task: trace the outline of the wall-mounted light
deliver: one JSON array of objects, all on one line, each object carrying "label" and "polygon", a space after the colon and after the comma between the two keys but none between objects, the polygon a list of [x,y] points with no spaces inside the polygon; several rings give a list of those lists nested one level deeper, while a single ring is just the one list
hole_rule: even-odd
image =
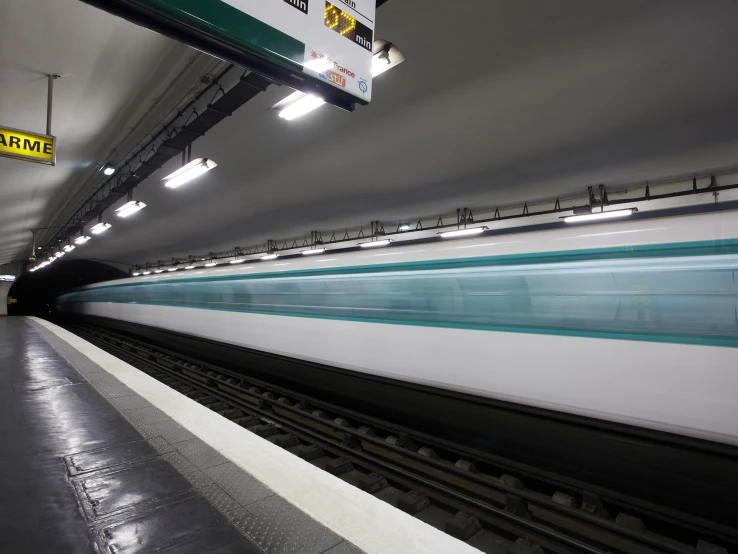
[{"label": "wall-mounted light", "polygon": [[198,158],[188,163],[162,180],[167,188],[176,188],[200,176],[214,168],[217,167],[217,163],[212,160],[205,158]]},{"label": "wall-mounted light", "polygon": [[566,223],[573,223],[590,221],[606,219],[626,217],[638,212],[637,208],[629,208],[629,209],[595,212],[587,214],[567,216],[563,218]]},{"label": "wall-mounted light", "polygon": [[304,255],[311,255],[323,253],[327,251],[327,249],[322,247],[320,248],[316,248],[302,251],[301,253]]},{"label": "wall-mounted light", "polygon": [[392,241],[392,239],[384,239],[370,242],[360,243],[357,245],[363,248],[367,248],[380,247],[389,245]]},{"label": "wall-mounted light", "polygon": [[439,233],[442,238],[454,238],[466,236],[471,236],[480,234],[489,229],[488,227],[481,227],[461,229]]}]

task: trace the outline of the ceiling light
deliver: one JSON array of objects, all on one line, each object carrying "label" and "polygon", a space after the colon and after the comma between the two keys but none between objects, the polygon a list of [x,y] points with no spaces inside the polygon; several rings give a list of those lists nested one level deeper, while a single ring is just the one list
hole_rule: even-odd
[{"label": "ceiling light", "polygon": [[151,271],[147,271],[149,270],[145,271],[144,270],[143,275],[150,275],[151,273]]},{"label": "ceiling light", "polygon": [[112,176],[115,172],[116,170],[114,167],[110,166],[106,166],[103,171],[104,175],[108,176]]},{"label": "ceiling light", "polygon": [[401,225],[399,228],[400,231],[407,231],[411,230],[412,227],[410,225],[404,224],[406,225]]},{"label": "ceiling light", "polygon": [[325,104],[324,100],[312,94],[307,94],[298,91],[287,97],[287,98],[273,107],[279,111],[279,117],[289,121],[301,117]]},{"label": "ceiling light", "polygon": [[271,253],[260,257],[263,260],[270,260],[278,258],[279,255],[275,253]]},{"label": "ceiling light", "polygon": [[209,262],[205,264],[205,267],[214,267],[218,264],[215,262]]},{"label": "ceiling light", "polygon": [[398,65],[404,62],[406,58],[400,50],[390,42],[382,40],[375,40],[373,50],[374,53],[372,61],[372,76],[376,77]]},{"label": "ceiling light", "polygon": [[636,207],[631,209],[617,210],[611,211],[595,212],[590,214],[569,216],[563,218],[565,222],[572,223],[614,218],[625,217],[629,216],[638,211]]},{"label": "ceiling light", "polygon": [[91,240],[91,237],[83,235],[81,235],[74,240],[75,244],[80,245],[81,245]]},{"label": "ceiling light", "polygon": [[63,247],[63,250],[68,253],[75,249],[76,247],[77,246],[70,244],[68,244]]},{"label": "ceiling light", "polygon": [[313,249],[307,250],[300,252],[304,255],[311,255],[318,254],[326,252],[327,248],[317,248]]},{"label": "ceiling light", "polygon": [[131,275],[135,276],[139,276],[140,274],[139,272],[135,272]]},{"label": "ceiling light", "polygon": [[98,235],[104,232],[112,226],[111,224],[104,222],[99,222],[90,229],[93,234]]},{"label": "ceiling light", "polygon": [[184,267],[185,270],[195,269],[195,265],[189,265]]},{"label": "ceiling light", "polygon": [[239,264],[245,262],[245,260],[243,259],[235,259],[230,261],[230,264]]},{"label": "ceiling light", "polygon": [[459,229],[440,233],[440,236],[444,238],[453,238],[457,237],[466,236],[477,235],[487,230],[487,227],[478,227],[476,228]]},{"label": "ceiling light", "polygon": [[178,268],[177,267],[173,267],[168,269],[168,272],[174,272],[178,270]]},{"label": "ceiling light", "polygon": [[60,251],[55,254],[56,259],[57,258],[59,258],[65,255],[65,253],[66,252]]},{"label": "ceiling light", "polygon": [[162,269],[158,269],[153,272],[156,274],[164,273],[163,272],[164,270]]},{"label": "ceiling light", "polygon": [[120,217],[124,218],[128,217],[133,214],[146,207],[145,203],[139,201],[135,201],[131,200],[116,210],[116,214]]},{"label": "ceiling light", "polygon": [[197,158],[163,179],[166,187],[171,188],[176,188],[198,177],[212,169],[218,166],[216,162],[206,158]]},{"label": "ceiling light", "polygon": [[390,239],[382,239],[384,240],[380,240],[371,242],[360,243],[358,246],[365,248],[379,247],[388,245],[393,241]]}]

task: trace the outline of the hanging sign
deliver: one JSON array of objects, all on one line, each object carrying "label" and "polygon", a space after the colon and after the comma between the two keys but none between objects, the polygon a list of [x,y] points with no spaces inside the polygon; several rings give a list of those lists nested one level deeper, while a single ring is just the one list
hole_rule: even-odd
[{"label": "hanging sign", "polygon": [[55,137],[0,126],[0,157],[4,157],[44,164],[49,165],[55,165],[56,146]]},{"label": "hanging sign", "polygon": [[86,2],[183,41],[199,49],[242,65],[303,92],[320,94],[328,102],[346,107],[356,102],[367,104],[371,98],[372,69],[376,0],[83,0]]}]

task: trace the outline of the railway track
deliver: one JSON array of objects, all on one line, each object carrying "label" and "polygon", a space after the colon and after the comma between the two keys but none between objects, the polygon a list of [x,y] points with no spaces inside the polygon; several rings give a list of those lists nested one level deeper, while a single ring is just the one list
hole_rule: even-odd
[{"label": "railway track", "polygon": [[361,489],[487,553],[623,553],[722,554],[738,551],[738,531],[667,510],[590,490],[585,486],[551,476],[535,475],[501,459],[491,464],[488,457],[475,457],[453,445],[376,418],[367,417],[271,384],[106,330],[70,324],[66,328],[176,390],[260,436]]}]

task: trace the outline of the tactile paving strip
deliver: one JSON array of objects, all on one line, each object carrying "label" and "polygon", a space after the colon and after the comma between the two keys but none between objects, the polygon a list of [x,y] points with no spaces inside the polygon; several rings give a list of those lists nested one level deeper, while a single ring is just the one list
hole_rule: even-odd
[{"label": "tactile paving strip", "polygon": [[242,506],[249,510],[251,504],[258,501],[274,495],[275,493],[253,477],[232,463],[227,463],[204,470],[206,474],[227,493],[235,499]]},{"label": "tactile paving strip", "polygon": [[52,332],[34,321],[28,320],[43,338],[89,381],[154,447],[181,474],[238,529],[255,542],[268,554],[298,553],[303,554],[359,554],[363,552],[267,488],[247,472],[236,466],[212,448],[115,378]]},{"label": "tactile paving strip", "polygon": [[216,466],[228,463],[230,461],[200,439],[192,439],[194,440],[180,442],[176,444],[176,449],[197,468],[203,470]]},{"label": "tactile paving strip", "polygon": [[248,536],[253,538],[268,554],[297,553],[306,554],[317,554],[322,553],[344,541],[341,537],[316,522],[280,497],[273,496],[250,505],[242,520],[233,523]]},{"label": "tactile paving strip", "polygon": [[326,551],[325,554],[362,554],[362,552],[359,548],[352,544],[347,542],[344,542]]}]

